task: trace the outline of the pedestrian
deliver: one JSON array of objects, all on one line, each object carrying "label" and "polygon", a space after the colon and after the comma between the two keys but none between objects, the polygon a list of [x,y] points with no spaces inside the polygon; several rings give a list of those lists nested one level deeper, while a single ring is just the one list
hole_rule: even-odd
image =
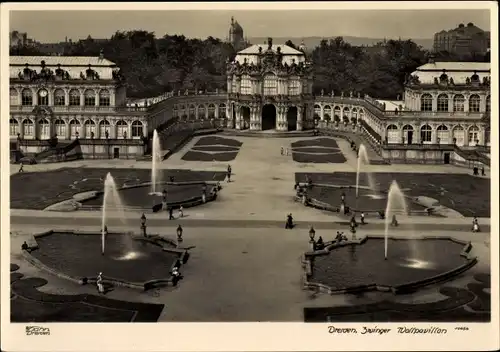
[{"label": "pedestrian", "polygon": [[169,220],[174,220],[173,211],[173,207],[170,207],[169,210]]},{"label": "pedestrian", "polygon": [[479,232],[480,230],[479,231],[479,226],[477,222],[474,222],[473,225],[472,232],[475,233]]},{"label": "pedestrian", "polygon": [[103,283],[102,272],[100,272],[98,276],[96,281],[97,285],[98,292],[101,294],[104,294],[104,287]]},{"label": "pedestrian", "polygon": [[227,173],[227,181],[228,183],[231,182],[231,173],[229,170]]},{"label": "pedestrian", "polygon": [[285,155],[288,156],[289,154],[289,149],[287,148],[285,148]]},{"label": "pedestrian", "polygon": [[360,217],[360,221],[363,226],[365,223],[365,216],[364,212],[361,212]]},{"label": "pedestrian", "polygon": [[20,167],[18,172],[21,173],[25,172],[24,171],[23,168],[24,166],[22,162],[20,162]]},{"label": "pedestrian", "polygon": [[485,170],[484,166],[482,166],[481,171],[482,176],[485,176]]},{"label": "pedestrian", "polygon": [[395,227],[399,226],[398,225],[398,222],[396,218],[396,217],[395,213],[392,217],[392,220],[391,225]]},{"label": "pedestrian", "polygon": [[476,216],[474,216],[473,219],[472,228],[472,232],[479,232],[479,227],[478,220]]},{"label": "pedestrian", "polygon": [[179,210],[179,218],[183,218],[184,214],[183,213],[183,207],[184,206],[180,205]]},{"label": "pedestrian", "polygon": [[177,286],[178,281],[183,278],[177,266],[175,266],[172,270],[172,280],[173,286]]},{"label": "pedestrian", "polygon": [[284,153],[284,148],[285,147],[281,146],[281,154],[283,157]]}]

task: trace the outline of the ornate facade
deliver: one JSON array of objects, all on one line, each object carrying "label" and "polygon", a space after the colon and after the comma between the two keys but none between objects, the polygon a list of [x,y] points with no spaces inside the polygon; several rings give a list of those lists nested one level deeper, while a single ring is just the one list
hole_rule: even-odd
[{"label": "ornate facade", "polygon": [[490,115],[491,107],[490,84],[490,63],[432,62],[418,68],[408,79],[406,84],[403,104],[404,108],[395,113],[397,118],[397,124],[387,123],[387,143],[426,144],[453,144],[461,147],[490,146]]},{"label": "ornate facade", "polygon": [[239,129],[262,130],[274,129],[279,131],[302,130],[314,126],[313,116],[314,102],[312,92],[312,85],[313,81],[311,64],[306,58],[304,52],[296,50],[285,45],[273,45],[270,37],[267,46],[255,45],[241,51],[236,55],[235,60],[227,64],[227,93],[228,120],[227,127]]},{"label": "ornate facade", "polygon": [[105,59],[101,57],[15,56],[10,56],[10,138],[20,140],[45,140],[55,136],[60,140],[83,139],[139,139],[147,134],[147,122],[144,109],[126,107],[126,93],[122,74],[115,64]]}]

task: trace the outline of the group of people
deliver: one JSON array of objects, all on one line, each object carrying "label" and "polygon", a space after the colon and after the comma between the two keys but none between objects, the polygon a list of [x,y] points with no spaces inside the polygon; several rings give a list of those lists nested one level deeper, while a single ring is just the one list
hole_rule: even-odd
[{"label": "group of people", "polygon": [[[475,176],[479,176],[479,169],[478,167],[474,167],[473,170],[473,175]],[[483,165],[481,168],[481,176],[486,176],[485,169]]]},{"label": "group of people", "polygon": [[289,154],[289,149],[282,146],[281,145],[280,152],[281,150],[281,155],[284,156],[288,156]]},{"label": "group of people", "polygon": [[[183,218],[184,216],[183,210],[183,206],[181,205],[180,204],[178,211],[178,218]],[[175,220],[175,218],[173,212],[173,207],[169,207],[171,208],[168,208],[169,212],[169,220]]]},{"label": "group of people", "polygon": [[334,241],[325,243],[322,237],[323,236],[319,236],[318,240],[313,243],[313,248],[315,251],[318,250],[322,250],[328,245],[334,242],[338,242],[337,243],[348,240],[347,236],[345,236],[343,232],[337,231]]},{"label": "group of people", "polygon": [[[172,269],[171,273],[172,277],[172,284],[173,286],[177,286],[178,282],[182,279],[183,279],[183,275],[180,273],[178,265],[175,265]],[[99,294],[106,294],[106,289],[104,284],[103,273],[101,272],[100,271],[96,279],[96,284],[97,290]]]}]

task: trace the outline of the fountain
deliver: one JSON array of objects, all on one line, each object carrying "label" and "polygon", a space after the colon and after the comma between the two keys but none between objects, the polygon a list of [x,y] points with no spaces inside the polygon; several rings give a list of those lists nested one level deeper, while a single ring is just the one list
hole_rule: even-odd
[{"label": "fountain", "polygon": [[[92,232],[81,231],[77,229],[70,231],[52,231],[33,235],[37,242],[37,250],[29,253],[44,264],[41,269],[50,268],[50,272],[62,272],[64,276],[78,281],[83,284],[95,282],[95,275],[103,270],[106,274],[106,281],[113,284],[145,290],[150,288],[153,281],[167,283],[170,279],[169,268],[179,261],[185,262],[184,253],[180,253],[174,241],[162,238],[138,236],[126,231],[108,232],[108,228],[113,224],[118,227],[116,220],[127,226],[123,205],[115,181],[110,173],[105,176],[103,198],[99,200],[102,205],[102,226],[100,231]],[[141,219],[137,219],[138,226]]]},{"label": "fountain", "polygon": [[[108,172],[104,182],[104,192],[102,207],[101,243],[101,252],[103,256],[105,252],[105,247],[106,237],[108,233],[108,229],[107,222],[109,214],[113,211],[117,212],[119,220],[123,225],[127,225],[123,204],[119,195],[116,183],[110,172]],[[140,254],[132,250],[133,247],[131,241],[133,240],[128,236],[123,236],[127,239],[123,242],[127,248],[126,253],[123,257],[123,259],[132,259],[138,256]]]},{"label": "fountain", "polygon": [[161,154],[161,147],[159,138],[156,128],[153,133],[152,148],[152,157],[151,180],[151,191],[150,195],[161,195],[161,192],[158,192],[156,188],[161,181],[159,178],[159,171],[158,167],[161,162],[162,157]]},{"label": "fountain", "polygon": [[385,223],[384,246],[384,253],[386,261],[388,257],[388,235],[390,222],[392,221],[392,216],[397,213],[399,214],[408,215],[408,210],[406,202],[405,197],[399,186],[395,180],[393,180],[390,186],[387,197],[387,203],[385,211]]},{"label": "fountain", "polygon": [[[361,166],[362,164],[367,165],[369,165],[369,158],[367,153],[366,148],[363,144],[360,144],[358,154],[357,164],[356,181],[356,198],[358,198],[359,192],[359,182],[361,170]],[[369,188],[375,193],[376,193],[376,184],[373,175],[368,171],[364,171],[364,172],[367,176]]]}]

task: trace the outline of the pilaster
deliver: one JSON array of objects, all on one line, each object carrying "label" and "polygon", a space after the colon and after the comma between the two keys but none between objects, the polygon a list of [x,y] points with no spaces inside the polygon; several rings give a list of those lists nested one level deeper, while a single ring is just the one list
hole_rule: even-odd
[{"label": "pilaster", "polygon": [[236,125],[235,128],[239,130],[241,129],[241,109],[239,105],[240,104],[235,104],[234,109],[236,110],[235,113],[236,113],[235,124]]},{"label": "pilaster", "polygon": [[302,131],[303,129],[303,107],[301,106],[297,106],[297,131]]}]

